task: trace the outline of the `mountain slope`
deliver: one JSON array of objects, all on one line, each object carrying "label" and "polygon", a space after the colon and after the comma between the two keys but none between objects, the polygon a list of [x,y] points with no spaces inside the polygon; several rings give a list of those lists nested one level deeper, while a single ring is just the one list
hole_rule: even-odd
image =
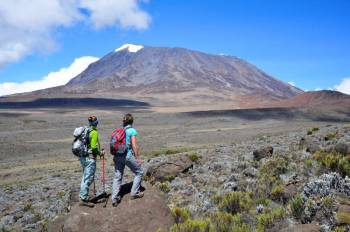
[{"label": "mountain slope", "polygon": [[118,50],[107,55],[98,61],[92,64],[83,72],[68,83],[66,87],[69,90],[74,90],[80,92],[84,92],[84,90],[117,90],[123,92],[127,92],[131,89],[138,93],[149,95],[161,93],[181,93],[191,91],[201,93],[205,90],[216,93],[224,91],[228,96],[249,95],[267,95],[279,99],[292,97],[302,92],[301,90],[277,80],[269,76],[252,65],[238,58],[229,56],[211,55],[199,52],[181,48],[166,48],[144,47],[134,52],[130,52],[128,48]]},{"label": "mountain slope", "polygon": [[64,86],[34,92],[30,94],[19,95],[19,99],[24,98],[28,99],[47,98],[60,98],[65,97],[74,98],[79,97],[125,99],[147,102],[155,106],[175,106],[224,105],[235,108],[252,107],[278,100],[292,98],[303,91],[280,81],[266,74],[251,64],[239,58],[230,56],[213,55],[181,48],[152,47],[126,44],[103,57],[95,63],[90,64],[88,68]]}]

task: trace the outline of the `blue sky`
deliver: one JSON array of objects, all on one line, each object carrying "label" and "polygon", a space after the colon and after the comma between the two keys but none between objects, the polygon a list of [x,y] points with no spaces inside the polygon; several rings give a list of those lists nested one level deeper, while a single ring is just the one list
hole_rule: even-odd
[{"label": "blue sky", "polygon": [[[6,82],[13,82],[17,83],[38,80],[71,65],[76,58],[88,56],[101,57],[125,43],[129,43],[156,46],[183,47],[215,54],[221,53],[240,57],[252,63],[271,75],[286,82],[292,82],[302,89],[309,90],[333,88],[342,83],[344,93],[348,87],[350,92],[350,0],[313,0],[303,1],[299,0],[289,1],[269,0],[263,1],[259,0],[207,1],[202,0],[172,1],[150,0],[146,1],[126,0],[129,4],[119,5],[117,0],[109,7],[106,0],[96,0],[101,5],[93,5],[87,0],[76,0],[78,5],[63,6],[63,9],[69,9],[67,15],[64,10],[54,18],[40,18],[27,26],[35,28],[30,31],[37,30],[35,24],[47,30],[29,34],[30,42],[18,40],[27,47],[11,56],[1,64],[1,52],[11,49],[11,43],[7,46],[0,46],[0,85]],[[23,17],[17,20],[16,12],[20,4],[11,4],[9,0],[4,0],[0,5],[0,16],[11,17],[16,21],[8,20],[7,25],[0,24],[0,42],[6,45],[6,39],[14,41],[17,35],[27,35],[27,31],[19,26]],[[42,12],[44,7],[54,11],[56,6],[42,6],[39,0],[33,0],[38,2],[38,12]],[[1,33],[10,35],[2,38]],[[129,12],[124,18],[123,12]],[[116,10],[110,11],[113,6]]]}]

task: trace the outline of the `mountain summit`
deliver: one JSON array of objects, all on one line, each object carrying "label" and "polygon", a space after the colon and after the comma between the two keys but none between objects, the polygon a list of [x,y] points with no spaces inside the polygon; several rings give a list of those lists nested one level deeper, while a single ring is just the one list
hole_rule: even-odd
[{"label": "mountain summit", "polygon": [[278,80],[268,75],[251,64],[234,56],[213,55],[182,48],[154,47],[126,44],[105,56],[93,64],[63,87],[66,93],[107,95],[106,97],[123,97],[146,100],[158,104],[186,105],[208,103],[212,104],[245,101],[277,100],[291,98],[303,92],[301,90]]}]

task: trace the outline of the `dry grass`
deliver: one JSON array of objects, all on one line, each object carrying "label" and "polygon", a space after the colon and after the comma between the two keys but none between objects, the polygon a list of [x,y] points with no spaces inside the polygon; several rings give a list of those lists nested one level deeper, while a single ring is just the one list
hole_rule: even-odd
[{"label": "dry grass", "polygon": [[67,158],[57,159],[59,158],[52,158],[44,159],[30,160],[20,163],[9,163],[1,165],[0,174],[0,186],[7,186],[12,184],[16,184],[27,183],[42,179],[48,174],[53,174],[77,170],[81,167],[77,159],[73,157],[69,159]]}]

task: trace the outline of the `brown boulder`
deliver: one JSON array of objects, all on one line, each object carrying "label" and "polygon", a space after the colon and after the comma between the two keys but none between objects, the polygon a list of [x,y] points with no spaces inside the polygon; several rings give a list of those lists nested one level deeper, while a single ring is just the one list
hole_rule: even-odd
[{"label": "brown boulder", "polygon": [[307,143],[306,150],[306,151],[312,154],[316,153],[318,151],[322,150],[320,146],[318,144],[314,143],[309,143],[308,145]]},{"label": "brown boulder", "polygon": [[345,156],[346,155],[350,154],[350,145],[346,143],[337,143],[334,148],[335,151]]},{"label": "brown boulder", "polygon": [[78,231],[91,232],[99,231],[110,232],[118,231],[121,232],[153,232],[159,229],[163,231],[168,231],[172,224],[174,224],[174,220],[164,198],[163,194],[151,186],[146,184],[146,189],[144,197],[139,199],[133,200],[130,199],[129,195],[124,196],[121,203],[116,207],[112,207],[110,198],[106,208],[103,208],[103,203],[97,205],[93,208],[84,207],[77,204],[73,205],[69,214],[58,219],[49,226],[49,231],[78,232]]},{"label": "brown boulder", "polygon": [[186,172],[191,168],[193,167],[193,163],[187,154],[183,154],[179,155],[169,156],[167,160],[165,161],[160,162],[152,164],[150,164],[146,172],[146,176],[152,181],[159,181],[161,182],[173,179],[181,173],[185,173]]},{"label": "brown boulder", "polygon": [[273,147],[269,146],[267,147],[263,147],[265,148],[258,149],[253,152],[254,160],[257,160],[258,161],[264,158],[272,156],[274,150]]}]

